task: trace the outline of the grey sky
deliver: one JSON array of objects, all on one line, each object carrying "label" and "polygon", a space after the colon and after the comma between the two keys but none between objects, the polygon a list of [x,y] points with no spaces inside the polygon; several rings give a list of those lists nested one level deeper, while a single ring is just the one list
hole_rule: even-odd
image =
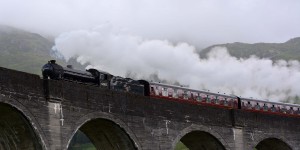
[{"label": "grey sky", "polygon": [[76,59],[82,63],[87,62],[99,69],[107,71],[115,75],[123,76],[129,71],[139,78],[144,78],[154,73],[160,78],[179,82],[198,89],[202,88],[244,96],[250,96],[278,100],[299,94],[300,88],[296,83],[300,83],[300,63],[296,61],[280,61],[274,63],[270,60],[253,57],[240,60],[229,55],[225,48],[216,48],[207,59],[199,59],[199,55],[195,51],[212,44],[217,44],[233,42],[245,42],[249,43],[260,42],[284,42],[289,39],[300,36],[300,0],[294,0],[25,0],[0,0],[0,24],[10,25],[35,32],[55,36],[55,50],[66,58],[80,56]]},{"label": "grey sky", "polygon": [[121,30],[125,30],[129,33],[135,35],[148,39],[152,39],[167,40],[175,42],[186,42],[199,47],[207,46],[211,44],[215,44],[233,42],[283,42],[294,37],[300,36],[300,0],[196,0],[96,0],[14,0],[0,0],[0,24],[10,25],[35,32],[46,34],[50,34],[56,36],[63,32],[82,29],[89,29],[107,23],[109,23]]}]

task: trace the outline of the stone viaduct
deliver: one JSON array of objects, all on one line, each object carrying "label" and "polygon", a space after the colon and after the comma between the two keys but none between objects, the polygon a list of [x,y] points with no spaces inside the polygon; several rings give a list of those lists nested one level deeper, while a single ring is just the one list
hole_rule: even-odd
[{"label": "stone viaduct", "polygon": [[19,149],[24,150],[67,150],[74,135],[79,130],[89,138],[97,149],[102,150],[135,150],[174,150],[176,145],[180,141],[191,150],[251,150],[255,149],[264,150],[300,150],[300,118],[266,114],[229,109],[182,103],[117,92],[72,82],[65,81],[43,80],[37,75],[25,73],[4,68],[0,68],[0,149],[15,150]]}]

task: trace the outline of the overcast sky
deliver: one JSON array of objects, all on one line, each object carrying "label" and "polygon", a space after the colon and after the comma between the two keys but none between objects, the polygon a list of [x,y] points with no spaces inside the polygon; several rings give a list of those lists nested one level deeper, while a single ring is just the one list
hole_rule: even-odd
[{"label": "overcast sky", "polygon": [[212,44],[216,44],[232,42],[247,42],[251,43],[258,42],[284,42],[289,39],[295,37],[300,36],[300,0],[83,0],[0,0],[0,24],[10,25],[35,32],[57,36],[61,33],[80,29],[84,30],[108,23],[121,30],[124,30],[131,34],[148,39],[168,40],[174,42],[186,42],[197,47],[204,47]]},{"label": "overcast sky", "polygon": [[207,59],[200,59],[196,51],[209,45],[236,42],[245,42],[249,43],[262,42],[284,42],[295,37],[300,37],[300,0],[146,0],[25,0],[0,0],[0,24],[9,25],[45,35],[52,35],[55,39],[53,50],[65,58],[76,57],[79,62],[83,63],[87,62],[98,69],[107,71],[115,75],[125,76],[128,72],[139,78],[145,79],[152,74],[156,74],[161,79],[180,82],[193,88],[224,92],[244,96],[281,100],[291,96],[299,95],[300,88],[296,83],[300,83],[300,63],[296,61],[285,61],[273,62],[267,59],[259,59],[254,56],[248,59],[238,59],[229,55],[225,48],[216,48]]}]

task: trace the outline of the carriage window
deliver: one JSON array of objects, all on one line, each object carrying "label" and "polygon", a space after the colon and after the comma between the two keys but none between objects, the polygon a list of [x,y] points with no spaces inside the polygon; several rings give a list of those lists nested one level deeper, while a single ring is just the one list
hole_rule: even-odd
[{"label": "carriage window", "polygon": [[263,110],[264,111],[268,111],[268,106],[265,104],[264,103]]},{"label": "carriage window", "polygon": [[183,97],[184,99],[188,99],[188,96],[187,91],[184,91],[183,93]]},{"label": "carriage window", "polygon": [[151,90],[150,91],[151,95],[154,95],[155,93],[154,87],[152,86],[151,85]]},{"label": "carriage window", "polygon": [[227,100],[228,102],[228,106],[234,106],[234,101],[236,100],[232,98],[228,98]]},{"label": "carriage window", "polygon": [[159,86],[158,88],[159,92],[159,96],[162,96],[163,92],[163,87]]},{"label": "carriage window", "polygon": [[206,102],[209,103],[211,102],[211,99],[209,95],[207,95],[206,98]]},{"label": "carriage window", "polygon": [[178,98],[178,93],[177,89],[174,89],[173,92],[173,98]]},{"label": "carriage window", "polygon": [[197,93],[197,98],[196,99],[197,101],[201,101],[202,97],[201,99],[200,93]]},{"label": "carriage window", "polygon": [[224,101],[224,106],[228,106],[228,101],[226,97]]},{"label": "carriage window", "polygon": [[293,106],[292,108],[291,106],[288,112],[290,114],[294,114]]},{"label": "carriage window", "polygon": [[168,96],[168,88],[162,88],[162,96]]},{"label": "carriage window", "polygon": [[256,103],[255,108],[255,110],[260,110],[260,106],[259,103]]},{"label": "carriage window", "polygon": [[188,99],[192,99],[192,94],[193,96],[192,92],[188,91],[187,95],[188,93]]},{"label": "carriage window", "polygon": [[183,94],[181,89],[177,89],[177,94],[178,98],[183,98]]},{"label": "carriage window", "polygon": [[200,93],[201,100],[202,102],[206,102],[206,95],[204,93]]},{"label": "carriage window", "polygon": [[220,101],[218,96],[216,96],[215,99],[215,104],[220,104]]},{"label": "carriage window", "polygon": [[218,100],[219,104],[224,105],[224,97],[220,96],[219,95]]},{"label": "carriage window", "polygon": [[195,100],[197,96],[195,92],[190,92],[191,94],[190,98],[191,100]]},{"label": "carriage window", "polygon": [[273,104],[270,110],[273,112],[276,112],[276,109],[274,105]]},{"label": "carriage window", "polygon": [[158,86],[155,86],[155,95],[159,95],[159,90]]},{"label": "carriage window", "polygon": [[251,105],[250,101],[248,101],[246,107],[248,109],[252,109],[252,105]]},{"label": "carriage window", "polygon": [[209,98],[211,103],[215,103],[216,101],[216,96],[214,95],[213,95],[209,96]]},{"label": "carriage window", "polygon": [[282,114],[283,113],[287,113],[287,110],[285,106],[281,109]]},{"label": "carriage window", "polygon": [[169,97],[173,97],[174,90],[172,89],[174,88],[168,88],[167,92],[168,96]]}]

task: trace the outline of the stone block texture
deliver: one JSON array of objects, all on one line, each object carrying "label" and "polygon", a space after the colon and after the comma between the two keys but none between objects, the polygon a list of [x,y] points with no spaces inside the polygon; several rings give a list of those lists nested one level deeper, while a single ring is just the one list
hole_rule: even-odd
[{"label": "stone block texture", "polygon": [[212,149],[241,150],[266,149],[270,148],[275,149],[287,149],[300,150],[300,118],[259,113],[233,109],[221,108],[203,105],[198,105],[148,97],[113,91],[95,86],[82,84],[68,81],[44,80],[37,75],[30,74],[0,67],[0,149],[21,149],[30,150],[34,149],[53,150],[66,150],[68,147],[75,133],[79,130],[86,134],[98,149],[113,149],[120,150],[127,149],[150,150],[174,150],[179,140],[192,150]]}]

